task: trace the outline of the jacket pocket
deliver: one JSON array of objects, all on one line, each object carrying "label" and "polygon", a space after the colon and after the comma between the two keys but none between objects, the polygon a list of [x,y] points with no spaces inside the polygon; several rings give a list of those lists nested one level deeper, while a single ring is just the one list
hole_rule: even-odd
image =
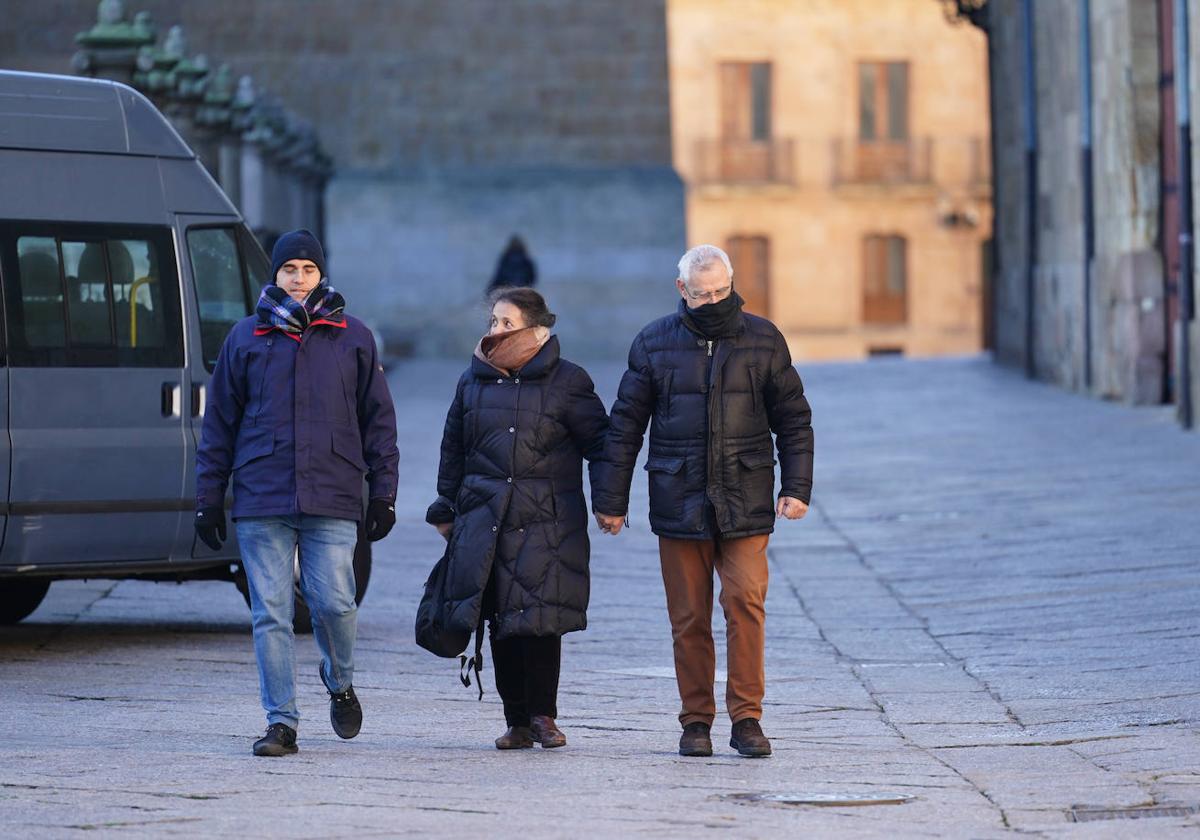
[{"label": "jacket pocket", "polygon": [[738,470],[739,487],[747,517],[774,516],[774,469],[776,461],[770,452],[754,452],[740,453],[737,457],[740,469]]},{"label": "jacket pocket", "polygon": [[650,456],[647,461],[645,468],[649,474],[649,488],[650,514],[652,519],[679,520],[682,516],[685,494],[686,473],[684,469],[685,459],[681,457]]},{"label": "jacket pocket", "polygon": [[232,469],[236,470],[257,459],[273,454],[275,446],[274,430],[251,427],[247,427],[251,430],[244,436],[240,436],[236,443]]},{"label": "jacket pocket", "polygon": [[357,468],[362,472],[366,472],[368,468],[362,454],[362,445],[356,430],[349,428],[335,428],[332,433],[332,451],[337,455]]},{"label": "jacket pocket", "polygon": [[755,415],[758,415],[762,409],[762,398],[758,375],[758,366],[752,365],[747,368],[752,405]]}]

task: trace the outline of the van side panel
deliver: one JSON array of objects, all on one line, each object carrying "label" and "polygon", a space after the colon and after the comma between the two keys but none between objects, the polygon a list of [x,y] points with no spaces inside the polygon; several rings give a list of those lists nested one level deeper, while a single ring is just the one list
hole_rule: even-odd
[{"label": "van side panel", "polygon": [[166,206],[171,212],[179,214],[216,214],[238,217],[238,212],[205,169],[196,161],[169,159],[159,159],[158,163]]},{"label": "van side panel", "polygon": [[[171,217],[166,213],[156,158],[65,152],[35,152],[0,148],[0,168],[4,173],[4,189],[0,190],[0,219],[94,222],[116,221],[140,224],[169,224]],[[185,160],[184,164],[199,168],[195,162]]]}]

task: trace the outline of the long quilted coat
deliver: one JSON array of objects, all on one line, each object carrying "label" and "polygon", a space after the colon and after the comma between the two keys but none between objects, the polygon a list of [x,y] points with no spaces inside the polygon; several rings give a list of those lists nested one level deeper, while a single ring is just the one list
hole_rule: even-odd
[{"label": "long quilted coat", "polygon": [[[450,629],[472,629],[478,624],[485,586],[494,573],[496,612],[493,624],[497,637],[558,635],[585,628],[589,591],[588,512],[582,487],[582,459],[594,462],[601,457],[609,421],[587,372],[559,356],[559,341],[553,336],[523,369],[507,377],[476,357],[459,380],[443,433],[437,498],[427,514],[428,522],[453,522],[444,614]],[[589,466],[595,482],[596,463]]]}]

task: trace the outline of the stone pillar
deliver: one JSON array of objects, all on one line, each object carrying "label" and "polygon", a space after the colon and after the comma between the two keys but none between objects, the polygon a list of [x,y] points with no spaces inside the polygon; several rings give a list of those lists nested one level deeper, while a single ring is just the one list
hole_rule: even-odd
[{"label": "stone pillar", "polygon": [[1158,246],[1160,202],[1160,140],[1158,39],[1155,0],[1096,0],[1092,3],[1094,56],[1092,69],[1095,95],[1096,248],[1094,313],[1096,390],[1101,395],[1138,404],[1160,403],[1164,396],[1166,335],[1163,266]]},{"label": "stone pillar", "polygon": [[123,3],[119,0],[103,0],[98,5],[97,22],[91,29],[77,34],[75,39],[80,48],[72,58],[72,65],[77,74],[131,84],[137,69],[137,56],[140,49],[154,43],[156,36],[155,28],[148,13],[140,12],[131,23],[126,21]]}]

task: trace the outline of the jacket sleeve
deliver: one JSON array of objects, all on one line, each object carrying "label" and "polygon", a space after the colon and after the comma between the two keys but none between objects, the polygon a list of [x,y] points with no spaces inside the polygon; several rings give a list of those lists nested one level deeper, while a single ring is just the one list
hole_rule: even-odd
[{"label": "jacket sleeve", "polygon": [[595,392],[594,384],[591,378],[582,368],[577,368],[568,385],[566,422],[571,437],[589,464],[589,476],[594,496],[604,478],[604,471],[602,467],[606,436],[609,426],[609,418],[602,402]]},{"label": "jacket sleeve", "polygon": [[770,428],[775,435],[781,470],[781,486],[780,495],[795,498],[807,503],[811,501],[814,448],[814,434],[811,425],[811,409],[805,396],[802,382],[794,366],[783,335],[777,333],[772,354],[771,373],[764,390],[764,401],[767,409]]},{"label": "jacket sleeve", "polygon": [[201,440],[197,451],[196,508],[222,507],[232,468],[237,437],[246,403],[244,356],[238,352],[231,332],[225,339],[208,386],[207,404],[202,425]]},{"label": "jacket sleeve", "polygon": [[378,358],[377,346],[369,330],[365,330],[367,346],[360,348],[358,355],[357,412],[363,448],[363,456],[368,468],[367,477],[370,499],[381,498],[394,502],[397,496],[399,455],[398,451],[395,406],[388,387],[384,370]]},{"label": "jacket sleeve", "polygon": [[456,515],[455,503],[465,474],[465,443],[463,433],[464,391],[466,379],[465,375],[458,383],[453,401],[447,413],[441,445],[437,487],[438,497],[430,506],[426,515],[426,521],[432,524],[452,522]]},{"label": "jacket sleeve", "polygon": [[619,385],[617,398],[612,409],[599,478],[593,477],[593,510],[607,515],[620,516],[627,513],[633,471],[644,440],[645,431],[654,410],[656,397],[648,354],[645,349],[643,337],[639,335],[634,341],[629,354],[628,367]]}]

